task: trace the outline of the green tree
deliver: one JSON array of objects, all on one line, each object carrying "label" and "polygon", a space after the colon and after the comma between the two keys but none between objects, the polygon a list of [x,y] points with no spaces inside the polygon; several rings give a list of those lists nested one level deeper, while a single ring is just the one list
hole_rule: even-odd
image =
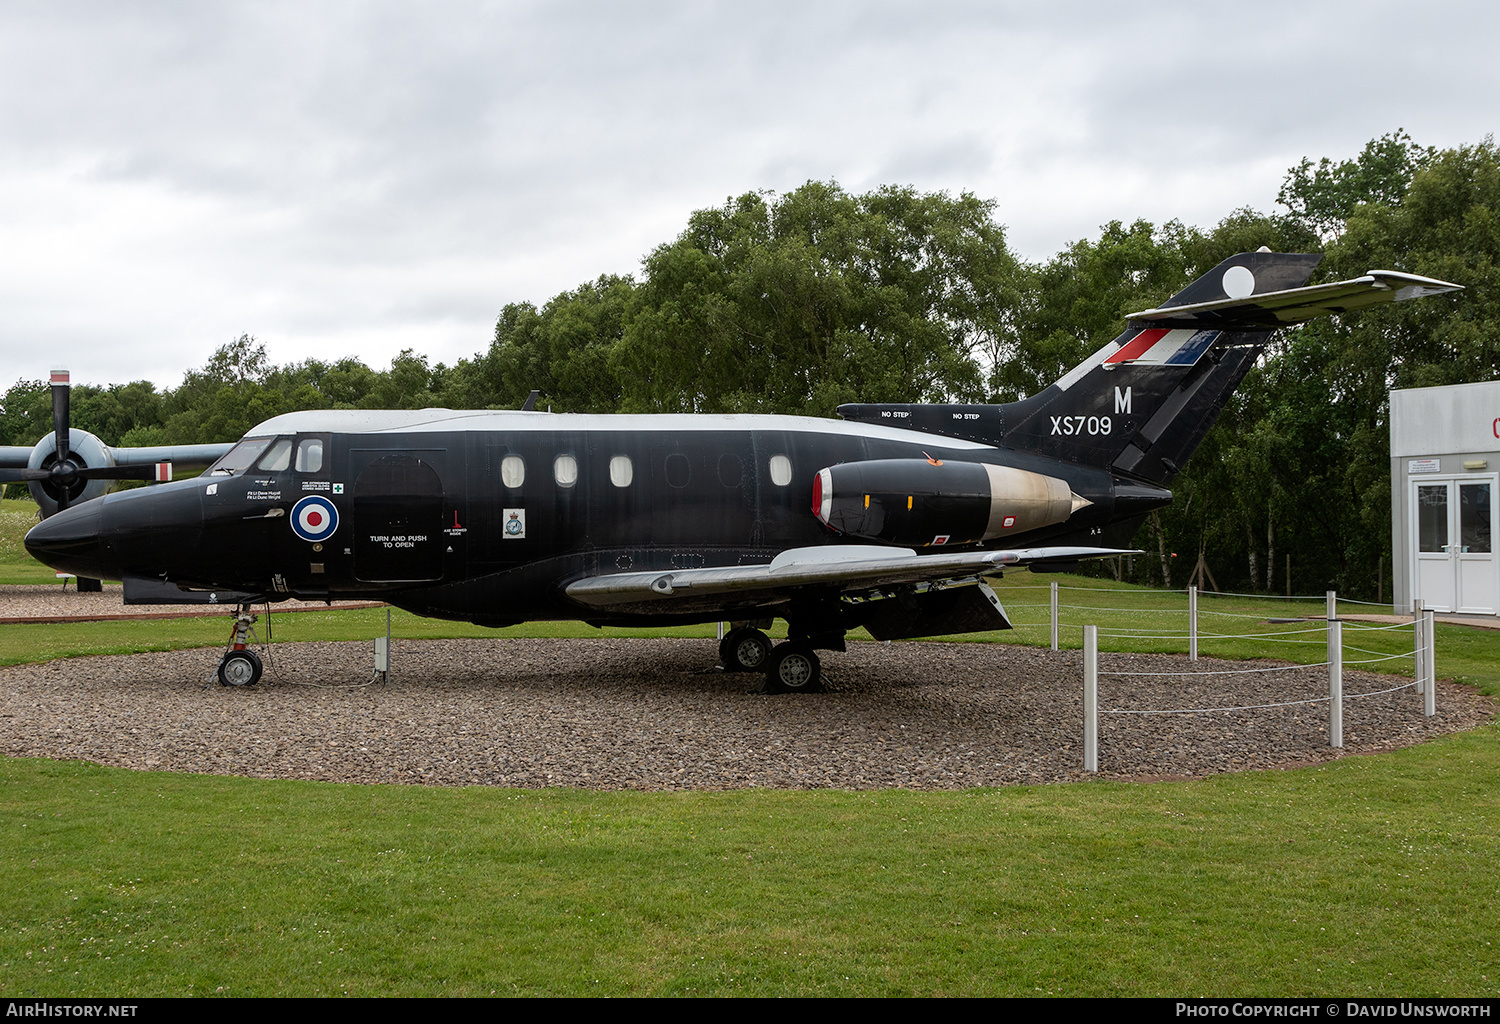
[{"label": "green tree", "polygon": [[1325,156],[1315,165],[1306,157],[1288,172],[1276,201],[1289,210],[1292,217],[1325,241],[1335,239],[1360,204],[1376,204],[1394,208],[1401,205],[1416,172],[1429,164],[1436,155],[1436,149],[1417,146],[1403,129],[1399,129],[1368,143],[1359,157],[1335,163]]},{"label": "green tree", "polygon": [[475,360],[472,372],[477,384],[472,401],[484,397],[484,404],[512,408],[519,407],[534,388],[542,393],[542,403],[567,412],[610,412],[620,408],[622,388],[614,361],[614,350],[623,336],[625,319],[635,286],[631,277],[604,276],[556,296],[539,311],[529,303],[506,305],[496,325],[493,345],[485,357]]},{"label": "green tree", "polygon": [[715,209],[697,211],[678,240],[655,250],[645,261],[645,280],[636,291],[613,363],[619,374],[626,409],[688,411],[778,411],[826,415],[846,401],[928,401],[982,397],[982,362],[1003,347],[1020,294],[1019,270],[993,217],[993,205],[966,194],[957,198],[890,187],[855,197],[832,183],[811,182],[782,197],[750,192]]}]

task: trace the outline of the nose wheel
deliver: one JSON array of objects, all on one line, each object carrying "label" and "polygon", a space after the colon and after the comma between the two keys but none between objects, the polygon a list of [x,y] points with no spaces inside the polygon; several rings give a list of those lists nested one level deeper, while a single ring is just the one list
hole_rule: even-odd
[{"label": "nose wheel", "polygon": [[221,661],[218,670],[218,678],[221,684],[227,686],[251,686],[258,682],[262,675],[263,667],[261,660],[255,652],[250,650],[240,650],[228,652]]}]

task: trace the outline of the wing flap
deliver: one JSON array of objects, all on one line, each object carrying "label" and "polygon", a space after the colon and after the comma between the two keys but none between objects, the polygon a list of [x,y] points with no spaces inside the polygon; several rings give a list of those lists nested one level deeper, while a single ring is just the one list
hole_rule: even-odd
[{"label": "wing flap", "polygon": [[617,611],[713,608],[778,603],[808,588],[833,589],[850,597],[893,586],[963,580],[970,581],[1001,572],[1005,567],[1044,562],[1072,562],[1082,559],[1130,553],[1120,548],[1056,547],[919,555],[912,549],[857,545],[834,545],[785,551],[766,565],[617,573],[579,579],[565,588],[569,598],[591,609]]}]

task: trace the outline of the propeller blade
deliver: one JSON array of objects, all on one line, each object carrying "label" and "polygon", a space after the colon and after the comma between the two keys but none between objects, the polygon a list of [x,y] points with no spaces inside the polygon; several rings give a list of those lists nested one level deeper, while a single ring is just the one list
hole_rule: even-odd
[{"label": "propeller blade", "polygon": [[8,468],[0,470],[0,483],[20,482],[36,480],[47,480],[51,478],[51,473],[47,470],[36,470],[25,468]]},{"label": "propeller blade", "polygon": [[53,422],[58,460],[66,458],[70,448],[69,426],[70,398],[70,373],[66,370],[53,370],[51,377]]}]

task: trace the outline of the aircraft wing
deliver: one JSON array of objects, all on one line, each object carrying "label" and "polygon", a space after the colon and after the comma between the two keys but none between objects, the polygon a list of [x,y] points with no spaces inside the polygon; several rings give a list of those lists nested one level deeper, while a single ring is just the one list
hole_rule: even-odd
[{"label": "aircraft wing", "polygon": [[111,448],[111,453],[117,466],[147,466],[162,462],[171,462],[180,467],[209,466],[233,448],[236,442],[214,444],[196,444],[141,447]]},{"label": "aircraft wing", "polygon": [[862,545],[841,545],[793,549],[782,553],[767,565],[614,573],[577,580],[566,588],[567,595],[579,604],[603,612],[625,613],[750,608],[779,604],[810,588],[855,598],[896,587],[914,584],[957,584],[1000,573],[1006,567],[1049,562],[1063,562],[1136,553],[1132,550],[1088,547],[1056,547],[919,555],[912,549]]},{"label": "aircraft wing", "polygon": [[26,467],[33,450],[32,446],[0,446],[0,468],[22,468]]},{"label": "aircraft wing", "polygon": [[1277,327],[1393,301],[1399,302],[1459,290],[1462,286],[1434,279],[1392,271],[1372,270],[1362,277],[1345,281],[1183,305],[1161,307],[1127,314],[1133,326],[1184,327]]}]

